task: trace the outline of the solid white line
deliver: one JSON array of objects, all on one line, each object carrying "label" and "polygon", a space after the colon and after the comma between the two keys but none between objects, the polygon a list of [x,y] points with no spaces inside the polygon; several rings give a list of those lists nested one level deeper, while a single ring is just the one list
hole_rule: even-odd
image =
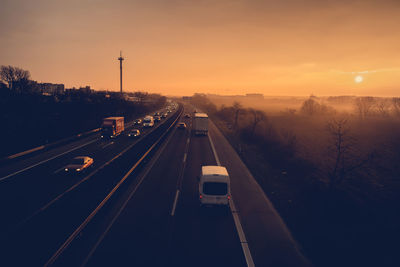
[{"label": "solid white line", "polygon": [[244,254],[246,261],[248,267],[254,267],[255,265],[252,258],[249,247],[248,248],[248,243],[241,243],[241,244]]},{"label": "solid white line", "polygon": [[180,195],[180,190],[182,186],[183,179],[185,170],[187,157],[190,141],[190,135],[187,139],[184,155],[183,159],[182,170],[179,177],[178,176],[177,185],[177,190],[174,201],[171,213],[171,217],[175,215],[176,207],[178,201],[179,193]]},{"label": "solid white line", "polygon": [[[241,225],[239,216],[233,201],[233,196],[229,202],[230,208],[234,221],[235,225],[239,238],[244,255],[246,262],[248,267],[253,267],[255,266],[253,261],[246,237],[244,233],[243,229]],[[213,142],[209,132],[208,136],[213,153],[218,166],[221,166],[220,161]]]},{"label": "solid white line", "polygon": [[[71,243],[76,237],[86,226],[93,218],[98,212],[108,201],[111,197],[137,167],[155,147],[174,125],[179,118],[179,115],[172,123],[169,127],[159,138],[142,156],[131,168],[122,178],[109,193],[99,204],[81,224],[67,239],[58,249],[51,257],[44,266],[46,267],[52,265],[63,252]],[[130,145],[127,149],[133,146],[134,145]]]},{"label": "solid white line", "polygon": [[15,154],[7,157],[7,159],[11,159],[25,155],[36,151],[44,149],[46,147],[44,145],[31,149]]},{"label": "solid white line", "polygon": [[210,136],[210,134],[208,134],[208,136],[210,143],[215,159],[218,166],[221,166],[220,161],[218,156],[213,142]]},{"label": "solid white line", "polygon": [[66,167],[62,167],[60,168],[54,172],[52,173],[55,174],[59,172],[65,168]]},{"label": "solid white line", "polygon": [[174,216],[176,208],[177,203],[178,201],[178,199],[180,192],[179,188],[176,192],[176,193],[172,209],[171,214],[171,216]]},{"label": "solid white line", "polygon": [[8,175],[1,178],[0,177],[0,181],[2,181],[10,177],[15,176],[15,175],[30,169],[47,162],[54,159],[71,152],[80,148],[88,145],[92,143],[97,141],[99,139],[96,139],[89,142],[79,146],[67,151],[40,162],[30,166],[18,171]]},{"label": "solid white line", "polygon": [[111,142],[107,144],[103,146],[102,145],[102,149],[106,148],[106,147],[111,145],[115,143],[113,142]]},{"label": "solid white line", "polygon": [[235,223],[236,226],[238,231],[239,239],[241,243],[247,243],[247,240],[244,233],[242,228],[240,224],[240,219],[239,221],[238,213],[235,206],[233,201],[230,201],[229,203],[231,210]]},{"label": "solid white line", "polygon": [[119,217],[122,212],[125,208],[132,197],[136,192],[139,187],[150,171],[153,167],[155,163],[156,163],[170,141],[176,130],[176,127],[171,134],[152,160],[151,161],[145,171],[139,178],[138,182],[135,187],[129,195],[128,197],[118,211],[106,229],[99,238],[81,265],[82,267],[85,266],[92,256],[96,250],[115,222]]},{"label": "solid white line", "polygon": [[[137,142],[134,143],[127,147],[121,152],[111,159],[96,169],[78,182],[72,186],[67,190],[64,192],[60,194],[55,198],[49,202],[44,206],[38,210],[36,212],[22,222],[24,222],[30,220],[31,218],[35,216],[39,213],[42,212],[52,205],[60,199],[65,195],[70,192],[76,188],[81,184],[92,177],[93,176],[98,172],[115,160],[121,156],[127,151],[133,147]],[[150,133],[151,131],[150,132],[146,134],[146,135]],[[114,143],[114,141],[111,142]]]}]

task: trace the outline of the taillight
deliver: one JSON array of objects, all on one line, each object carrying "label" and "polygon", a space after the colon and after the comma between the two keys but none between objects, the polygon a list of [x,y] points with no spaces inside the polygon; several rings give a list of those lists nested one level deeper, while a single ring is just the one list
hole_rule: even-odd
[{"label": "taillight", "polygon": [[228,194],[227,199],[230,200],[231,198],[230,194],[229,196]]},{"label": "taillight", "polygon": [[200,195],[199,198],[202,199],[203,197],[204,196]]}]

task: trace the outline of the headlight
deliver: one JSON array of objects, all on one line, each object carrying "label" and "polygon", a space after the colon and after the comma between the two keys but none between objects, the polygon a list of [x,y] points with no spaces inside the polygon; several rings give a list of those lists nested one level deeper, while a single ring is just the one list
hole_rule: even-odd
[{"label": "headlight", "polygon": [[77,171],[81,171],[81,169],[79,168],[77,169],[75,170]]},{"label": "headlight", "polygon": [[65,171],[68,171],[68,168],[65,168]]}]

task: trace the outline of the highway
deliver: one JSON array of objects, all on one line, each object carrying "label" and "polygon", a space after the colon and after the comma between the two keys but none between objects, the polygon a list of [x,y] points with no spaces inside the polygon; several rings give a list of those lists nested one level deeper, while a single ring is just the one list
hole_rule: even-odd
[{"label": "highway", "polygon": [[[282,220],[240,159],[216,127],[210,122],[209,136],[194,136],[191,132],[191,119],[182,117],[182,113],[190,113],[194,110],[186,104],[184,112],[182,107],[161,122],[157,128],[143,130],[144,136],[139,139],[130,139],[125,135],[111,141],[100,139],[98,134],[73,141],[67,144],[4,164],[0,169],[1,231],[1,250],[0,265],[5,266],[220,266],[310,266]],[[232,200],[229,208],[205,208],[199,206],[197,178],[202,165],[226,165],[232,180]],[[86,155],[96,159],[93,168],[78,176],[65,175],[62,168],[76,155]],[[177,129],[174,124],[182,120],[188,125],[188,129]]]}]

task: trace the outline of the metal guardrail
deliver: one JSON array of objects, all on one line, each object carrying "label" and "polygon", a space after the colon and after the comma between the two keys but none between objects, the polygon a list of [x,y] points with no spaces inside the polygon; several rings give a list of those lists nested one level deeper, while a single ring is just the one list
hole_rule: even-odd
[{"label": "metal guardrail", "polygon": [[173,128],[179,120],[183,112],[183,108],[182,108],[169,126],[152,145],[149,149],[147,149],[137,162],[136,162],[107,195],[89,215],[75,230],[49,259],[44,266],[53,266],[57,260],[63,253],[72,243],[75,239],[83,230],[93,219],[97,214],[116,192],[131,174],[147,157],[157,146],[163,139]]},{"label": "metal guardrail", "polygon": [[[54,142],[47,144],[43,145],[14,154],[1,158],[0,159],[0,163],[6,161],[14,159],[42,150],[54,147],[76,139],[81,138],[100,131],[101,129],[102,128],[97,128],[92,130],[74,135]],[[131,121],[124,124],[127,126],[128,128],[132,126],[134,120]]]}]

